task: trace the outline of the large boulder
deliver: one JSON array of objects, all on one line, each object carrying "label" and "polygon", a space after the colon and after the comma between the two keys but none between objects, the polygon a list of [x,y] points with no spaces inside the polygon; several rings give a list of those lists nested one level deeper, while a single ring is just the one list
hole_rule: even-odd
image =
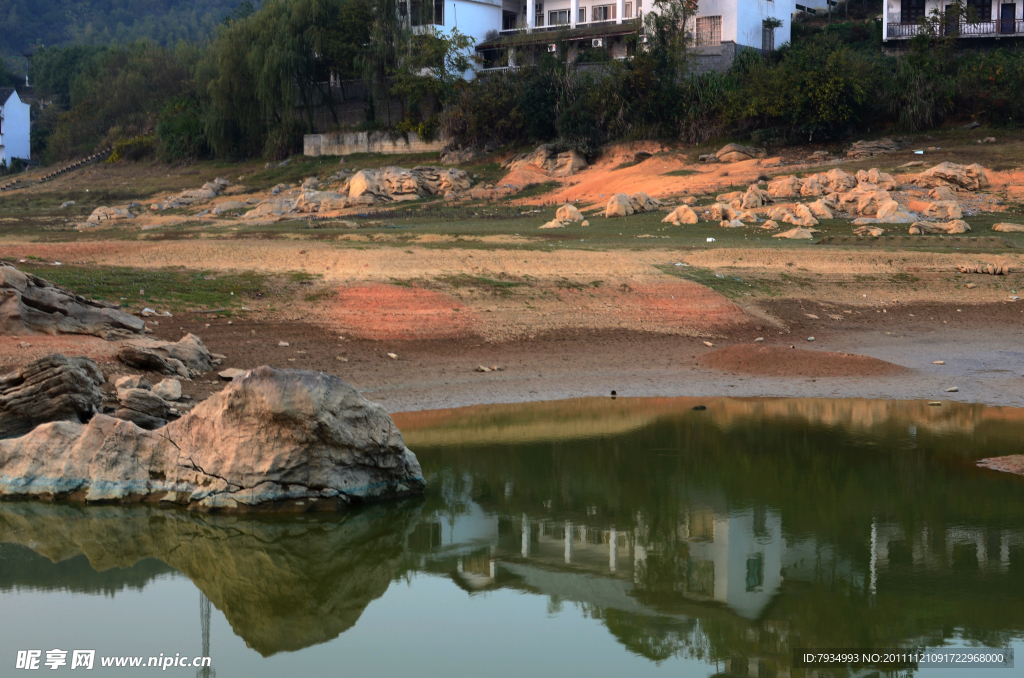
[{"label": "large boulder", "polygon": [[813,234],[819,231],[813,229],[798,227],[772,236],[773,238],[794,239],[798,239],[802,240],[809,239],[813,239]]},{"label": "large boulder", "polygon": [[555,218],[560,221],[565,222],[570,222],[583,221],[584,218],[581,212],[573,205],[569,204],[566,204],[558,208],[556,212]]},{"label": "large boulder", "polygon": [[991,229],[996,232],[1017,233],[1024,233],[1024,225],[1009,223],[997,223]]},{"label": "large boulder", "polygon": [[923,187],[956,186],[971,191],[975,191],[986,188],[990,185],[988,177],[984,168],[977,163],[966,166],[948,162],[944,162],[918,175],[917,183]]},{"label": "large boulder", "polygon": [[72,499],[88,502],[155,502],[182,505],[198,510],[253,511],[275,509],[299,511],[344,509],[350,505],[422,493],[425,484],[419,464],[384,408],[367,400],[339,378],[322,373],[260,367],[233,381],[222,391],[197,406],[190,414],[152,433],[129,422],[98,413],[86,425],[78,422],[50,422],[19,438],[0,440],[0,498]]},{"label": "large boulder", "polygon": [[35,333],[51,334],[87,334],[100,336],[141,334],[145,328],[144,320],[119,310],[118,304],[87,299],[65,288],[6,264],[0,264],[0,333],[17,335]]},{"label": "large boulder", "polygon": [[99,408],[103,397],[100,388],[104,381],[104,375],[95,362],[85,357],[68,357],[58,354],[53,354],[34,361],[15,371],[0,377],[0,438],[23,435],[42,423],[57,421],[87,422]]},{"label": "large boulder", "polygon": [[630,195],[619,193],[612,196],[607,204],[605,214],[606,218],[617,217],[623,217],[632,215],[634,210],[630,200]]},{"label": "large boulder", "polygon": [[119,349],[118,358],[125,364],[135,368],[153,371],[167,375],[177,375],[188,379],[196,377],[211,370],[218,361],[208,350],[198,336],[190,333],[177,342],[160,341],[149,339],[128,341]]},{"label": "large boulder", "polygon": [[715,153],[715,156],[719,162],[727,163],[731,163],[758,158],[763,158],[767,157],[766,149],[750,147],[731,143],[725,146]]},{"label": "large boulder", "polygon": [[630,203],[633,209],[634,213],[649,212],[657,211],[664,203],[656,199],[652,198],[644,192],[638,192],[633,194],[629,197]]},{"label": "large boulder", "polygon": [[661,223],[670,223],[674,225],[690,224],[694,224],[698,223],[698,216],[689,205],[680,205],[663,219]]}]

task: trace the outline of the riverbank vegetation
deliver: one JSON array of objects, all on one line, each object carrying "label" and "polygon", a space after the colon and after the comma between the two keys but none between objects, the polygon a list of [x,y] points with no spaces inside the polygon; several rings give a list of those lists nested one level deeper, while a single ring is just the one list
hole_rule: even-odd
[{"label": "riverbank vegetation", "polygon": [[[103,45],[80,44],[36,50],[29,73],[42,103],[33,131],[33,151],[44,164],[77,157],[111,147],[115,159],[155,157],[174,163],[202,157],[277,159],[301,151],[302,134],[329,129],[381,129],[433,138],[441,134],[465,146],[548,142],[592,155],[600,145],[614,140],[655,139],[695,144],[721,137],[772,145],[835,140],[873,131],[914,132],[956,122],[976,121],[993,126],[1016,126],[1024,122],[1024,49],[965,51],[952,40],[925,32],[897,56],[881,53],[881,24],[867,11],[859,19],[825,24],[795,21],[792,41],[767,55],[751,49],[740,53],[727,73],[697,73],[693,51],[677,20],[687,8],[677,0],[664,0],[662,14],[649,13],[628,44],[631,60],[596,60],[587,49],[584,68],[544,52],[530,66],[461,78],[474,60],[471,40],[455,32],[412,30],[393,0],[268,0],[258,8],[248,1],[227,13],[209,39],[165,45],[149,40]],[[355,125],[339,115],[338,83],[361,83],[368,103],[366,122]]]}]

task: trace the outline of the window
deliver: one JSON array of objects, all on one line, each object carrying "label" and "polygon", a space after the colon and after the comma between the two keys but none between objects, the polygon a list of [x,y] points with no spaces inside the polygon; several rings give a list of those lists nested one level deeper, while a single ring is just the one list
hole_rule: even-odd
[{"label": "window", "polygon": [[444,0],[411,0],[410,4],[411,22],[411,26],[436,25],[444,25]]},{"label": "window", "polygon": [[586,23],[586,7],[580,7],[578,11],[578,17],[577,22],[581,24]]},{"label": "window", "polygon": [[746,591],[751,592],[756,590],[763,586],[764,577],[763,572],[764,559],[762,554],[759,553],[746,560]]},{"label": "window", "polygon": [[[987,21],[992,20],[992,4],[991,0],[967,0],[966,4],[967,8],[967,20],[975,19],[979,21]],[[975,11],[972,17],[971,10]]]},{"label": "window", "polygon": [[901,14],[900,23],[917,23],[925,18],[926,14],[925,4],[925,0],[901,0]]},{"label": "window", "polygon": [[535,26],[540,27],[544,27],[544,12],[543,3],[537,3],[535,7]]},{"label": "window", "polygon": [[722,16],[710,16],[696,18],[696,44],[699,46],[717,46],[721,44],[721,32]]},{"label": "window", "polygon": [[606,5],[602,6],[596,6],[592,8],[592,21],[597,22],[615,20],[616,18],[616,5]]},{"label": "window", "polygon": [[625,19],[632,18],[632,3],[627,1],[624,5],[624,11],[623,18]]},{"label": "window", "polygon": [[548,25],[552,26],[569,24],[569,10],[558,10],[548,12]]},{"label": "window", "polygon": [[763,23],[762,30],[762,50],[767,51],[774,51],[774,29]]}]

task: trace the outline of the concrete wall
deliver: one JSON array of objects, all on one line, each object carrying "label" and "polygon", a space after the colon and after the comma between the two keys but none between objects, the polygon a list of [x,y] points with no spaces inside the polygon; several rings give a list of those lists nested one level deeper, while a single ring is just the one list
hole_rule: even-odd
[{"label": "concrete wall", "polygon": [[423,141],[414,133],[409,133],[406,138],[402,136],[392,136],[382,132],[356,132],[352,133],[332,132],[332,133],[304,135],[304,156],[340,156],[355,153],[368,153],[397,154],[439,152],[444,148],[446,141],[441,139],[430,142]]},{"label": "concrete wall", "polygon": [[775,48],[791,40],[791,19],[795,9],[796,0],[700,0],[697,12],[690,25],[695,32],[696,18],[710,16],[722,16],[721,42],[732,42],[745,47],[763,49],[762,32],[763,20],[770,17],[779,19],[782,23],[781,27],[775,30]]},{"label": "concrete wall", "polygon": [[502,0],[491,1],[487,0],[445,0],[444,27],[446,33],[456,28],[461,33],[470,37],[475,45],[483,41],[488,31],[493,30],[501,30],[502,22]]},{"label": "concrete wall", "polygon": [[31,158],[30,143],[30,106],[22,102],[15,91],[6,102],[0,102],[0,111],[3,117],[2,135],[0,135],[0,148],[2,148],[2,157],[8,168],[15,157],[27,160]]}]

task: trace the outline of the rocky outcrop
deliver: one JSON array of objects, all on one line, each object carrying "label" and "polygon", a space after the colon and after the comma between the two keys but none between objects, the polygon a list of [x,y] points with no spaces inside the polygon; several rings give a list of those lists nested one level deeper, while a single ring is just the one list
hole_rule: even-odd
[{"label": "rocky outcrop", "polygon": [[23,435],[40,424],[57,421],[85,422],[89,420],[101,405],[102,395],[100,388],[104,381],[103,373],[92,359],[81,357],[67,357],[57,353],[34,361],[23,367],[0,378],[0,439]]},{"label": "rocky outcrop", "polygon": [[745,146],[729,143],[714,154],[718,162],[727,163],[733,163],[756,158],[763,158],[767,157],[767,153],[765,149]]},{"label": "rocky outcrop", "polygon": [[990,183],[986,172],[983,167],[976,163],[966,166],[948,162],[944,162],[918,175],[916,183],[924,187],[955,186],[970,191],[976,191],[989,187]]},{"label": "rocky outcrop", "polygon": [[205,183],[200,189],[191,189],[183,191],[178,195],[169,197],[162,202],[155,202],[150,205],[150,209],[159,211],[171,209],[177,209],[191,205],[197,202],[203,202],[219,196],[221,192],[231,185],[227,179],[217,178],[212,181]]},{"label": "rocky outcrop", "polygon": [[1024,233],[1024,225],[1009,223],[997,223],[992,227],[992,231],[1010,233]]},{"label": "rocky outcrop", "polygon": [[112,335],[124,335],[141,334],[146,326],[143,320],[120,310],[118,305],[107,302],[91,300],[36,276],[22,272],[10,265],[0,264],[0,332],[7,334],[88,334],[107,338]]},{"label": "rocky outcrop", "polygon": [[660,201],[649,196],[643,192],[638,192],[631,195],[622,193],[614,194],[607,204],[605,214],[606,218],[613,217],[627,216],[637,213],[656,211],[664,204]]},{"label": "rocky outcrop", "polygon": [[348,185],[350,201],[364,196],[372,198],[374,202],[399,202],[437,195],[445,196],[454,193],[468,190],[472,184],[468,174],[462,170],[449,168],[422,166],[410,170],[399,167],[386,167],[379,170],[365,169],[358,172],[350,179]]},{"label": "rocky outcrop", "polygon": [[339,510],[354,504],[421,493],[425,485],[419,463],[384,408],[368,401],[340,378],[321,373],[260,367],[235,380],[184,417],[152,433],[132,423],[97,413],[87,424],[68,422],[45,423],[22,437],[0,441],[0,497],[67,499],[89,502],[123,502],[158,501],[203,510],[250,511],[276,509],[296,511]]},{"label": "rocky outcrop", "polygon": [[515,171],[528,168],[544,172],[553,177],[562,177],[571,176],[587,167],[586,159],[579,151],[571,150],[558,153],[551,144],[542,144],[531,152],[517,155],[503,162],[501,167],[510,171]]},{"label": "rocky outcrop", "polygon": [[911,235],[932,234],[961,234],[971,231],[970,227],[965,221],[955,219],[948,222],[926,222],[922,221],[914,222],[910,227],[909,232]]},{"label": "rocky outcrop", "polygon": [[220,361],[208,351],[199,337],[190,333],[177,342],[171,342],[146,339],[126,342],[119,350],[118,358],[128,366],[169,375],[177,375],[187,379],[193,378],[211,370]]},{"label": "rocky outcrop", "polygon": [[846,157],[854,159],[861,159],[877,155],[894,152],[899,150],[899,145],[891,139],[884,138],[879,140],[867,141],[861,141],[855,142],[847,152]]},{"label": "rocky outcrop", "polygon": [[87,224],[92,225],[98,225],[104,222],[134,218],[130,211],[124,208],[112,207],[101,207],[96,208],[90,215],[87,220]]}]

